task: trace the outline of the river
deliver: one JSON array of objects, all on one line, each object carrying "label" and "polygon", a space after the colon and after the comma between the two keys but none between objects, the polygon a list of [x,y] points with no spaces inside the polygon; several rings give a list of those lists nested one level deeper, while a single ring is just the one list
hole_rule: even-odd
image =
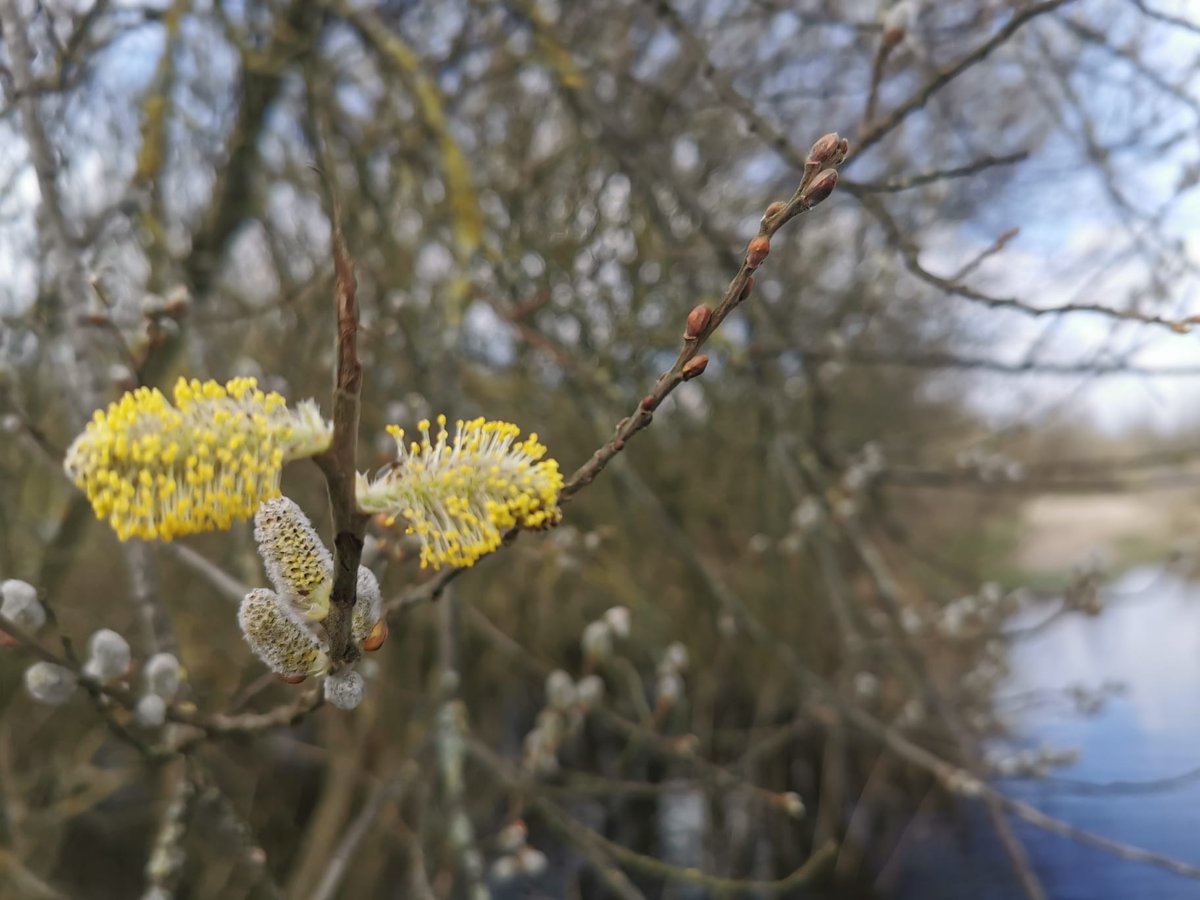
[{"label": "river", "polygon": [[[1094,619],[1071,614],[1013,645],[1011,676],[1001,690],[999,699],[1058,690],[1077,685],[1095,689],[1107,682],[1120,682],[1125,691],[1109,698],[1098,713],[1083,717],[1061,701],[1024,708],[1013,719],[1017,731],[1029,744],[1078,749],[1078,761],[1046,779],[1006,779],[995,783],[1011,795],[1032,802],[1048,814],[1099,834],[1200,865],[1200,773],[1180,778],[1200,765],[1200,588],[1159,570],[1138,569],[1125,574],[1107,593],[1106,610]],[[1005,900],[1023,896],[981,817],[973,814],[957,829],[931,819],[919,823],[910,850],[906,850],[899,896],[911,900],[969,897],[973,900]],[[1126,860],[1017,822],[1016,827],[1052,900],[1200,900],[1200,883],[1141,863]],[[1046,614],[1034,610],[1029,621]]]}]

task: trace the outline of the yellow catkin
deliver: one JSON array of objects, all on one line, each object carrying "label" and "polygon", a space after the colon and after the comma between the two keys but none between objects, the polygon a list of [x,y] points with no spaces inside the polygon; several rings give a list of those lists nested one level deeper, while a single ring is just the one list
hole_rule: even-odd
[{"label": "yellow catkin", "polygon": [[180,379],[174,388],[173,404],[157,389],[139,387],[97,413],[69,448],[64,465],[66,472],[86,494],[98,518],[108,521],[119,537],[170,540],[185,534],[226,529],[235,521],[249,518],[263,500],[278,496],[280,472],[284,462],[317,454],[328,447],[333,432],[310,400],[291,410],[279,394],[261,392],[253,378],[236,378],[223,385],[216,382]]},{"label": "yellow catkin", "polygon": [[251,648],[270,669],[280,675],[292,677],[315,675],[327,671],[330,664],[326,646],[309,630],[290,616],[273,592],[263,587],[253,590],[245,596],[239,608],[238,619],[243,636]]},{"label": "yellow catkin", "polygon": [[255,513],[255,539],[269,577],[279,596],[306,620],[321,621],[328,615],[332,583],[332,558],[305,514],[289,497],[281,496],[265,501]]},{"label": "yellow catkin", "polygon": [[[264,502],[255,514],[255,539],[278,602],[293,617],[303,623],[323,621],[329,612],[333,582],[333,559],[302,509],[288,497],[281,496]],[[359,565],[356,600],[352,616],[352,639],[359,644],[365,641],[382,615],[381,595],[378,581],[369,568]]]},{"label": "yellow catkin", "polygon": [[564,481],[554,459],[545,459],[546,449],[533,433],[519,442],[520,428],[509,423],[479,419],[457,422],[453,438],[446,429],[446,417],[438,416],[436,434],[431,438],[429,420],[418,423],[421,440],[405,445],[404,430],[392,425],[388,430],[398,444],[397,462],[376,481],[359,474],[357,486],[358,505],[366,512],[384,515],[390,523],[401,517],[408,522],[408,531],[420,538],[422,567],[469,566],[500,546],[503,533],[511,528],[540,529],[557,524],[561,517],[556,499]]}]

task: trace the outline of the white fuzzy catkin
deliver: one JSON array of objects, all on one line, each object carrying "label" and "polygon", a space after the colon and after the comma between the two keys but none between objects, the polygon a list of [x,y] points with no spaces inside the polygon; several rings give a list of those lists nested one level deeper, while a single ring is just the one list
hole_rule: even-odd
[{"label": "white fuzzy catkin", "polygon": [[59,705],[66,702],[74,692],[79,681],[73,672],[56,664],[42,661],[34,664],[27,669],[24,676],[26,688],[36,701],[50,705]]},{"label": "white fuzzy catkin", "polygon": [[151,657],[145,664],[143,670],[143,675],[146,687],[149,692],[164,700],[172,700],[180,688],[183,675],[180,662],[173,654],[166,652],[160,652]]},{"label": "white fuzzy catkin", "polygon": [[139,724],[148,728],[155,728],[160,727],[164,724],[166,717],[166,703],[164,699],[156,694],[147,694],[139,699],[135,708],[135,716]]},{"label": "white fuzzy catkin", "polygon": [[626,606],[614,606],[605,612],[603,619],[608,625],[614,636],[619,639],[624,639],[629,636],[631,628],[631,612]]},{"label": "white fuzzy catkin", "polygon": [[556,669],[550,673],[546,680],[545,686],[546,704],[552,708],[561,711],[566,711],[576,703],[576,691],[574,681],[568,673],[560,669]]},{"label": "white fuzzy catkin", "polygon": [[610,625],[601,619],[588,624],[584,629],[581,641],[582,650],[586,658],[595,661],[602,661],[608,659],[612,654],[613,647],[612,632]]},{"label": "white fuzzy catkin", "polygon": [[88,645],[88,658],[83,670],[86,675],[99,681],[106,682],[120,677],[128,671],[131,660],[131,654],[128,642],[118,633],[110,629],[100,629],[91,636]]},{"label": "white fuzzy catkin", "polygon": [[26,632],[36,633],[46,623],[46,613],[38,599],[36,589],[26,582],[14,578],[0,582],[0,614]]},{"label": "white fuzzy catkin", "polygon": [[365,682],[362,676],[354,671],[344,671],[327,677],[324,683],[324,691],[325,699],[336,708],[344,710],[351,710],[357,707],[362,701],[365,689]]},{"label": "white fuzzy catkin", "polygon": [[380,586],[374,573],[365,566],[359,566],[356,589],[356,601],[352,616],[352,638],[359,645],[366,640],[382,615],[382,606]]},{"label": "white fuzzy catkin", "polygon": [[605,688],[604,682],[600,676],[593,674],[580,679],[575,686],[576,695],[579,705],[585,710],[589,710],[603,699]]}]

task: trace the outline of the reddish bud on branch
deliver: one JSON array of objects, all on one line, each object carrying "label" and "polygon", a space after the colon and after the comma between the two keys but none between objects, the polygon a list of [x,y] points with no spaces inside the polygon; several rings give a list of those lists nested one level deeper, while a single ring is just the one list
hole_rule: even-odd
[{"label": "reddish bud on branch", "polygon": [[682,370],[683,380],[687,381],[700,375],[705,371],[708,363],[708,356],[702,354],[693,358],[686,363]]},{"label": "reddish bud on branch", "polygon": [[711,311],[708,306],[701,304],[692,309],[687,318],[687,322],[685,334],[686,338],[693,339],[700,335],[709,325],[711,318]]},{"label": "reddish bud on branch", "polygon": [[753,269],[758,267],[766,258],[770,251],[770,243],[768,238],[764,236],[758,236],[751,240],[747,248],[746,261],[747,265]]},{"label": "reddish bud on branch", "polygon": [[768,220],[780,214],[785,209],[786,205],[783,201],[773,201],[766,209],[763,218],[764,221]]},{"label": "reddish bud on branch", "polygon": [[363,650],[367,652],[373,652],[379,650],[387,639],[389,633],[389,629],[386,617],[382,617],[374,626],[362,645]]},{"label": "reddish bud on branch", "polygon": [[656,398],[652,395],[647,395],[642,398],[640,405],[642,410],[649,411],[654,409],[657,403]]},{"label": "reddish bud on branch", "polygon": [[304,682],[307,676],[303,675],[277,675],[276,677],[282,682],[288,684],[298,684]]},{"label": "reddish bud on branch", "polygon": [[825,200],[834,190],[838,182],[838,175],[835,169],[826,169],[817,175],[807,189],[801,199],[806,208],[811,208]]},{"label": "reddish bud on branch", "polygon": [[812,145],[806,161],[809,164],[814,164],[818,167],[831,164],[835,165],[840,161],[839,154],[841,150],[842,140],[837,133],[827,133],[820,138]]}]

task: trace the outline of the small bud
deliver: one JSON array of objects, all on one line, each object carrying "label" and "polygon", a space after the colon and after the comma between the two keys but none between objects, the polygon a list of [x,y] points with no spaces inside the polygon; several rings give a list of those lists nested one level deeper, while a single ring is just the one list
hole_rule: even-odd
[{"label": "small bud", "polygon": [[802,818],[805,814],[805,806],[801,798],[797,793],[790,791],[780,795],[780,804],[785,812],[792,818]]},{"label": "small bud", "polygon": [[664,653],[664,662],[668,663],[674,671],[684,671],[688,668],[689,662],[689,654],[686,647],[681,642],[672,642],[666,649]]},{"label": "small bud", "polygon": [[610,626],[602,620],[589,623],[584,630],[582,635],[581,644],[585,657],[592,661],[601,661],[609,658],[612,653],[612,632]]},{"label": "small bud", "polygon": [[747,279],[739,295],[738,300],[739,303],[744,301],[749,297],[753,290],[755,282],[754,276],[747,277]]},{"label": "small bud", "polygon": [[770,251],[770,243],[768,238],[760,235],[751,240],[748,245],[746,256],[746,264],[752,269],[757,268],[767,257]]},{"label": "small bud", "polygon": [[37,592],[33,586],[23,581],[11,579],[0,583],[0,614],[23,630],[32,634],[37,632],[46,623],[46,613],[38,599]]},{"label": "small bud", "polygon": [[304,675],[289,675],[277,674],[276,676],[279,681],[286,684],[293,685],[303,683],[308,677]]},{"label": "small bud", "polygon": [[624,606],[614,606],[605,612],[603,618],[617,639],[626,639],[630,635],[631,617],[629,609]]},{"label": "small bud", "polygon": [[665,672],[657,679],[656,692],[657,703],[664,708],[674,705],[683,694],[683,683],[681,678],[673,672]]},{"label": "small bud", "polygon": [[576,702],[576,692],[573,680],[568,673],[560,669],[556,669],[550,673],[546,680],[545,691],[547,705],[556,710],[567,712]]},{"label": "small bud", "polygon": [[651,411],[655,408],[657,401],[653,395],[645,395],[642,399],[640,403],[640,408],[646,411]]},{"label": "small bud", "polygon": [[508,853],[514,852],[525,846],[528,830],[524,820],[517,819],[501,830],[497,837],[497,844],[501,852]]},{"label": "small bud", "polygon": [[692,309],[687,318],[687,323],[685,333],[685,337],[690,338],[694,338],[701,334],[708,326],[711,319],[711,310],[707,305],[701,304]]},{"label": "small bud", "polygon": [[890,27],[884,32],[882,42],[885,48],[890,49],[896,46],[904,39],[906,32],[903,27]]},{"label": "small bud", "polygon": [[360,704],[363,698],[365,687],[365,681],[359,673],[351,670],[344,671],[328,676],[324,683],[324,691],[325,699],[336,708],[344,710],[352,710]]},{"label": "small bud", "polygon": [[509,855],[505,855],[498,858],[492,863],[491,870],[491,875],[492,879],[499,883],[503,883],[514,880],[520,872],[520,866],[516,857]]},{"label": "small bud", "polygon": [[826,169],[817,175],[810,184],[802,197],[802,201],[806,208],[812,208],[824,200],[832,193],[838,182],[838,175],[835,169]]},{"label": "small bud", "polygon": [[180,686],[183,676],[182,668],[177,658],[172,653],[162,652],[151,657],[145,664],[143,668],[143,676],[148,692],[165,700],[173,699]]},{"label": "small bud", "polygon": [[840,157],[842,141],[837,133],[827,133],[820,138],[812,145],[806,161],[809,164],[814,164],[818,167],[829,165],[836,165],[841,161]]},{"label": "small bud", "polygon": [[603,699],[605,688],[603,680],[597,675],[593,674],[584,677],[576,683],[575,688],[579,706],[585,711],[590,710]]},{"label": "small bud", "polygon": [[50,705],[60,705],[66,702],[74,692],[78,682],[74,673],[64,667],[48,662],[42,661],[34,664],[27,669],[24,675],[24,679],[27,690],[36,701]]},{"label": "small bud", "polygon": [[137,380],[128,366],[120,363],[114,363],[108,367],[108,380],[119,389],[126,391],[133,390],[137,385]]},{"label": "small bud", "polygon": [[178,318],[187,312],[190,302],[190,296],[185,288],[177,288],[167,299],[162,308],[163,313],[170,316]]},{"label": "small bud", "polygon": [[94,633],[89,640],[88,647],[89,656],[83,668],[84,674],[100,682],[107,682],[123,676],[129,669],[131,656],[129,644],[121,635],[110,629],[101,629]]},{"label": "small bud", "polygon": [[693,358],[686,363],[682,370],[683,380],[687,381],[700,375],[705,371],[708,363],[708,356],[702,354]]},{"label": "small bud", "polygon": [[781,201],[775,201],[770,203],[766,209],[763,218],[764,222],[777,216],[786,208],[786,204]]},{"label": "small bud", "polygon": [[370,633],[362,644],[362,649],[367,652],[373,652],[379,650],[387,639],[389,632],[388,623],[386,617],[382,617],[375,625]]},{"label": "small bud", "polygon": [[166,703],[163,698],[155,694],[148,694],[139,699],[134,710],[135,717],[140,725],[147,728],[158,728],[164,724],[166,717]]},{"label": "small bud", "polygon": [[519,851],[516,857],[520,871],[530,877],[536,877],[540,875],[546,870],[548,863],[545,854],[534,848],[526,846]]}]

